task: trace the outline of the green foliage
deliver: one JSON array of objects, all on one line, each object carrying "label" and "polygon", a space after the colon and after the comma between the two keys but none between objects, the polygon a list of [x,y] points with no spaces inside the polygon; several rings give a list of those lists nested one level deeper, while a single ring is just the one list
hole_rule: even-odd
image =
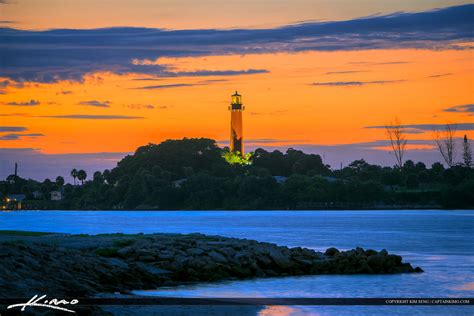
[{"label": "green foliage", "polygon": [[251,160],[253,153],[251,152],[248,153],[243,156],[238,152],[236,153],[227,150],[223,152],[222,157],[230,164],[250,165],[252,163]]}]

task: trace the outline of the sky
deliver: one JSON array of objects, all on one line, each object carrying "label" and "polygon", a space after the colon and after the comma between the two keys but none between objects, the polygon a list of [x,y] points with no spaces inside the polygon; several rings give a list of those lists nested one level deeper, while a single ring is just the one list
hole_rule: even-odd
[{"label": "sky", "polygon": [[474,137],[474,60],[473,55],[474,5],[467,1],[301,1],[137,1],[0,0],[0,180],[12,173],[14,163],[19,162],[19,176],[41,180],[59,175],[67,176],[72,168],[84,168],[90,175],[94,171],[114,167],[120,159],[142,145],[186,137],[208,137],[217,140],[221,146],[227,145],[230,134],[228,105],[235,90],[243,95],[244,110],[244,134],[247,151],[259,147],[284,150],[289,147],[320,154],[325,162],[336,168],[362,158],[371,163],[394,165],[396,160],[390,154],[384,127],[398,117],[403,123],[409,139],[407,158],[431,164],[441,159],[434,146],[434,129],[442,129],[445,124],[457,124],[457,137]]}]

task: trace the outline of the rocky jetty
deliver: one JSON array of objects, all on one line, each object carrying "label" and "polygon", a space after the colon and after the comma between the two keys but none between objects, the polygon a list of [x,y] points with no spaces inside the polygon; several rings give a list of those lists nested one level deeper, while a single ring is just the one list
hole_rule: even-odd
[{"label": "rocky jetty", "polygon": [[1,234],[0,239],[0,297],[26,297],[40,293],[58,296],[81,297],[94,295],[98,293],[128,293],[132,290],[143,289],[150,289],[189,282],[202,282],[263,277],[328,274],[381,274],[423,272],[419,267],[414,268],[408,263],[402,263],[402,257],[385,251],[365,250],[361,248],[345,251],[329,248],[324,253],[300,247],[292,248],[252,240],[193,234],[151,234],[125,235],[121,234],[103,235],[73,235],[55,234],[36,236],[28,236]]}]

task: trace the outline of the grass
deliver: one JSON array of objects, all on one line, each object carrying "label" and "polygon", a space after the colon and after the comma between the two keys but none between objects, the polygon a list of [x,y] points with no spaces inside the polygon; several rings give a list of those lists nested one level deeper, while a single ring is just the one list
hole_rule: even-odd
[{"label": "grass", "polygon": [[49,235],[53,233],[43,232],[38,232],[26,231],[8,230],[0,230],[0,235],[22,236],[40,236]]}]

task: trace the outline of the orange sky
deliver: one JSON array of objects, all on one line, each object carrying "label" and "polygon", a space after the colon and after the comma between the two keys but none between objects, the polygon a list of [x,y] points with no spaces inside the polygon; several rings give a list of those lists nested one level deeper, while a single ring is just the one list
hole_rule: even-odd
[{"label": "orange sky", "polygon": [[[469,122],[469,113],[452,113],[441,111],[452,106],[473,103],[472,51],[458,50],[439,51],[423,50],[371,50],[349,52],[316,52],[265,54],[178,58],[163,58],[152,62],[172,66],[173,70],[182,71],[263,68],[270,72],[261,74],[233,76],[163,78],[151,81],[136,81],[132,79],[147,77],[142,75],[118,75],[107,73],[96,73],[88,75],[83,83],[73,82],[61,82],[50,84],[29,84],[22,88],[10,88],[7,94],[1,96],[2,102],[23,102],[34,99],[40,102],[39,106],[2,106],[2,114],[23,114],[27,116],[4,116],[0,125],[27,126],[30,133],[42,133],[45,137],[29,137],[8,141],[8,147],[23,147],[40,148],[47,153],[118,151],[130,151],[140,145],[172,138],[205,136],[224,141],[229,135],[229,115],[227,108],[231,94],[236,89],[242,93],[246,110],[244,114],[246,139],[276,139],[293,143],[337,144],[384,139],[383,131],[363,127],[386,124],[395,117],[400,117],[405,124],[430,123]],[[67,119],[38,117],[70,114],[139,116],[144,119],[119,120]],[[368,82],[382,80],[395,82],[357,86],[313,86],[313,82],[359,81]],[[189,83],[199,85],[153,90],[137,90],[133,88],[149,85],[167,85]],[[109,107],[96,107],[78,104],[88,100],[109,101]],[[432,134],[412,135],[418,139],[432,137]],[[153,105],[155,109],[147,109],[143,105]],[[354,70],[356,73],[336,73]]]}]

